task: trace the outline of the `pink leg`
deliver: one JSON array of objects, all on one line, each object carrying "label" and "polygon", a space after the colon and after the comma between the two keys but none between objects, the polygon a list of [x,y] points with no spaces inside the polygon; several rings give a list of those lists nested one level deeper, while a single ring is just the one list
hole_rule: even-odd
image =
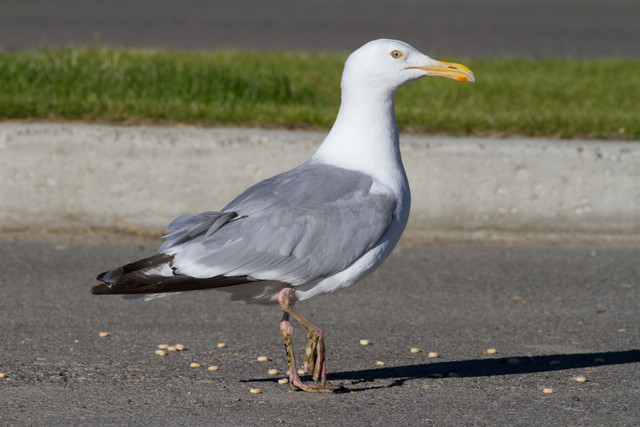
[{"label": "pink leg", "polygon": [[[323,331],[313,324],[294,308],[289,297],[293,288],[286,288],[278,293],[278,301],[284,313],[280,324],[280,328],[284,341],[290,373],[290,385],[295,390],[301,390],[315,392],[331,392],[341,389],[338,387],[327,385],[326,380],[326,366],[324,344],[324,335]],[[312,372],[314,376],[314,380],[318,382],[318,385],[308,385],[303,383],[299,377],[297,372],[293,350],[292,342],[293,334],[293,328],[289,320],[289,315],[291,315],[308,330],[308,343],[305,352],[304,366],[305,371]]]},{"label": "pink leg", "polygon": [[303,323],[300,319],[296,318],[308,331],[308,343],[306,347],[305,352],[303,367],[306,372],[312,373],[315,381],[326,385],[326,364],[324,342],[324,332],[320,329],[311,323],[305,318],[300,315],[308,324]]}]

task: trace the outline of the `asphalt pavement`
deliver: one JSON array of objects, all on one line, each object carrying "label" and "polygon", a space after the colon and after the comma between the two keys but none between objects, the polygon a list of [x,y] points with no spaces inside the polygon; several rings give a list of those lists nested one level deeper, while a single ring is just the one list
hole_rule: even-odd
[{"label": "asphalt pavement", "polygon": [[[276,381],[285,376],[286,364],[278,326],[281,314],[277,306],[254,306],[228,301],[225,294],[214,291],[186,294],[147,303],[126,301],[119,297],[93,296],[88,292],[98,272],[153,253],[160,242],[157,237],[99,232],[50,234],[33,232],[0,234],[0,326],[0,419],[3,425],[293,425],[640,425],[640,242],[633,237],[512,235],[471,239],[464,235],[407,234],[389,260],[378,271],[355,286],[299,304],[298,308],[327,333],[329,381],[349,388],[346,393],[325,396],[293,391]],[[159,344],[184,344],[185,350],[158,357],[155,352]],[[305,342],[303,328],[294,323],[296,348],[300,354]],[[268,369],[279,369],[279,375],[269,375]]]},{"label": "asphalt pavement", "polygon": [[43,46],[104,44],[140,48],[206,49],[223,48],[262,49],[319,49],[348,53],[370,40],[384,37],[404,40],[424,52],[434,55],[472,56],[597,57],[638,57],[640,3],[636,0],[445,0],[330,0],[326,1],[302,0],[242,0],[135,0],[38,0],[22,1],[0,0],[0,47],[13,50]]}]

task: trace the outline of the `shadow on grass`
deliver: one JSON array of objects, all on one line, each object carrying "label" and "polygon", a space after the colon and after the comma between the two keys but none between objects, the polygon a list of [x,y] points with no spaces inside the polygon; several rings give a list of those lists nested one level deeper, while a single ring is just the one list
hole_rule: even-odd
[{"label": "shadow on grass", "polygon": [[[408,380],[430,378],[461,377],[483,377],[558,371],[581,368],[611,365],[616,365],[640,362],[640,350],[635,350],[594,353],[556,354],[551,355],[529,356],[515,356],[507,358],[489,358],[444,362],[438,362],[342,372],[335,372],[328,375],[328,381],[350,381],[349,389],[353,391],[364,390],[372,388],[388,388],[402,385]],[[391,384],[383,386],[376,386],[355,389],[351,386],[378,380],[394,380]],[[255,379],[250,381],[274,381],[274,379]]]}]

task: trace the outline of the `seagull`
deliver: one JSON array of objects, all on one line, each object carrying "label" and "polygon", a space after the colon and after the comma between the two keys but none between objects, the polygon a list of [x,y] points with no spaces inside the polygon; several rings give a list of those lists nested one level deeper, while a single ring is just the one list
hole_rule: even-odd
[{"label": "seagull", "polygon": [[[310,159],[293,169],[279,174],[251,186],[219,211],[182,215],[169,224],[164,242],[155,255],[100,274],[91,292],[96,295],[113,294],[152,298],[185,291],[215,289],[230,292],[232,300],[243,300],[250,303],[278,303],[283,312],[280,327],[289,367],[289,382],[292,389],[313,392],[334,392],[342,388],[327,383],[324,332],[296,309],[293,303],[352,285],[373,271],[388,257],[402,235],[409,217],[410,191],[399,147],[399,135],[394,106],[395,93],[403,86],[426,76],[432,76],[474,82],[473,73],[464,65],[435,60],[399,40],[380,39],[369,42],[352,53],[345,62],[341,83],[341,103],[335,123],[326,138]],[[309,332],[303,365],[304,371],[313,375],[314,383],[304,383],[299,376],[292,347],[293,331],[291,316]]]}]

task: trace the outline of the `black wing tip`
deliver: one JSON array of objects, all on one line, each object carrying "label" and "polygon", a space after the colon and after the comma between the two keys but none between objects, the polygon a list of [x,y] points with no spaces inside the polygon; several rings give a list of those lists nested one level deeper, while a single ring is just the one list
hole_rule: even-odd
[{"label": "black wing tip", "polygon": [[[132,280],[120,280],[129,275],[136,277],[135,273],[139,273],[161,264],[165,263],[169,263],[173,260],[173,255],[168,255],[160,253],[128,264],[123,266],[100,273],[96,278],[100,283],[91,288],[91,293],[95,295],[118,294],[132,294],[147,293],[142,291],[137,290],[135,286],[131,287]],[[130,286],[123,288],[121,282]]]},{"label": "black wing tip", "polygon": [[91,294],[96,295],[129,295],[152,294],[170,293],[212,289],[240,285],[251,282],[246,276],[236,276],[232,277],[220,276],[209,278],[195,278],[183,275],[176,275],[168,277],[164,276],[144,276],[135,272],[124,276],[118,277],[113,283],[105,282],[96,285],[91,288]]},{"label": "black wing tip", "polygon": [[91,288],[91,294],[96,295],[104,295],[109,294],[110,287],[109,285],[105,283],[101,283],[101,284],[96,285]]}]

